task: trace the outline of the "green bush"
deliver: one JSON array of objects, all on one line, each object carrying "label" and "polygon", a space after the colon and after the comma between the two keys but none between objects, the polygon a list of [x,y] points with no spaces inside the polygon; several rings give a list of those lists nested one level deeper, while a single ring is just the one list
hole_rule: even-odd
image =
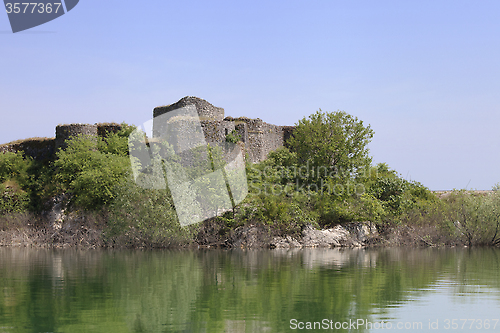
[{"label": "green bush", "polygon": [[24,212],[29,208],[30,198],[28,191],[30,180],[29,170],[33,164],[33,160],[29,157],[25,157],[23,152],[5,152],[0,154],[0,214],[3,214],[13,212]]},{"label": "green bush", "polygon": [[497,193],[484,195],[461,190],[463,191],[457,191],[450,195],[445,199],[447,206],[447,216],[450,229],[454,229],[457,236],[463,240],[468,246],[479,245],[500,245],[500,195]]},{"label": "green bush", "polygon": [[232,143],[236,143],[240,141],[241,141],[241,135],[235,130],[232,131],[226,135],[225,140],[227,142]]},{"label": "green bush", "polygon": [[121,129],[115,133],[108,133],[105,137],[98,140],[98,150],[105,154],[111,154],[121,156],[128,156],[129,153],[128,140],[129,135],[136,129],[136,127],[122,123],[121,125]]},{"label": "green bush", "polygon": [[28,171],[31,166],[33,162],[29,156],[24,156],[24,152],[15,152],[17,153],[9,152],[0,152],[0,184],[8,180],[15,180],[19,185],[19,186],[23,187],[28,185],[29,177]]},{"label": "green bush", "polygon": [[[72,203],[85,209],[98,209],[104,205],[108,205],[115,199],[116,195],[114,192],[115,187],[124,179],[125,175],[130,169],[130,163],[129,158],[122,153],[118,154],[107,152],[103,148],[102,139],[81,135],[68,140],[68,146],[66,150],[60,150],[57,154],[57,159],[54,163],[55,171],[54,177],[59,187],[60,191],[68,192],[73,195]],[[127,140],[122,137],[122,141]],[[101,146],[101,150],[97,149]]]},{"label": "green bush", "polygon": [[116,198],[109,207],[109,220],[107,228],[105,232],[106,238],[109,245],[115,244],[122,246],[140,246],[144,244],[155,247],[166,247],[185,244],[192,242],[197,226],[181,227],[178,221],[172,198],[168,190],[160,190],[144,189],[136,185],[132,178],[126,178],[115,189]]},{"label": "green bush", "polygon": [[15,212],[27,212],[30,202],[28,193],[21,189],[18,184],[14,181],[7,181],[0,185],[0,214],[10,213]]},{"label": "green bush", "polygon": [[304,118],[296,124],[293,135],[288,142],[291,151],[296,153],[298,164],[306,169],[305,180],[309,183],[321,184],[321,180],[333,177],[338,178],[340,183],[345,183],[347,179],[355,178],[359,171],[369,167],[371,160],[367,146],[373,136],[373,132],[369,125],[365,127],[363,122],[343,111],[331,112],[324,112],[320,110],[308,117]]}]

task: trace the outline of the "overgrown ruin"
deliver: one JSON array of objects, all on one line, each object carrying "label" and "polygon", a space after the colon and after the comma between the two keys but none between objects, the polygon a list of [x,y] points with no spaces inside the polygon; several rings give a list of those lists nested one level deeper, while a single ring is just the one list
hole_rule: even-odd
[{"label": "overgrown ruin", "polygon": [[[253,119],[245,117],[234,118],[224,116],[224,108],[216,107],[203,99],[191,96],[186,96],[175,103],[165,106],[156,107],[153,111],[153,138],[162,130],[154,123],[154,118],[171,111],[190,105],[195,105],[207,143],[225,142],[230,135],[238,137],[249,161],[255,163],[262,161],[268,157],[268,153],[285,145],[293,130],[294,126],[280,126],[266,123],[259,118]],[[38,160],[52,158],[57,150],[66,148],[66,141],[71,137],[81,134],[104,137],[107,133],[119,131],[122,125],[114,123],[98,123],[94,124],[66,124],[56,126],[56,138],[35,138],[13,142],[0,146],[0,152],[11,151],[11,152],[22,151],[27,155]]]}]

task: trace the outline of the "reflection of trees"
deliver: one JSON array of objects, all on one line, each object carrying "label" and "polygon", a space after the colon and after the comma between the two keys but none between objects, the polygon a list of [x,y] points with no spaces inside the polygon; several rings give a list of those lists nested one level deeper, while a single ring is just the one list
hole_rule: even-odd
[{"label": "reflection of trees", "polygon": [[0,327],[15,327],[16,332],[50,331],[85,332],[91,327],[93,332],[201,332],[218,332],[289,331],[289,320],[294,318],[300,321],[320,321],[325,318],[336,321],[370,317],[375,313],[383,315],[387,306],[407,302],[423,289],[427,289],[444,277],[457,283],[457,292],[463,292],[466,285],[482,285],[500,289],[498,249],[452,250],[426,249],[422,250],[387,249],[377,250],[362,250],[236,251],[167,251],[149,252],[129,251],[117,252],[95,251],[39,251],[16,249],[0,249]]}]

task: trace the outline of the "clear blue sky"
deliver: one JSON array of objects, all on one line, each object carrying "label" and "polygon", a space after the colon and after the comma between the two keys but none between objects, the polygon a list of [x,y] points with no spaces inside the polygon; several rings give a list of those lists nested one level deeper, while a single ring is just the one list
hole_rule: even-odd
[{"label": "clear blue sky", "polygon": [[291,125],[320,108],[325,111],[344,110],[371,125],[376,133],[370,147],[375,163],[384,162],[407,178],[419,181],[433,190],[459,188],[489,189],[500,180],[500,7],[500,1],[240,1],[158,1],[81,0],[74,9],[60,18],[25,32],[11,34],[7,14],[0,14],[0,99],[1,121],[0,143],[36,136],[54,136],[54,126],[63,123],[126,122],[139,125],[151,118],[153,107],[172,103],[187,95],[199,96],[226,110],[226,115],[260,118],[269,123]]}]

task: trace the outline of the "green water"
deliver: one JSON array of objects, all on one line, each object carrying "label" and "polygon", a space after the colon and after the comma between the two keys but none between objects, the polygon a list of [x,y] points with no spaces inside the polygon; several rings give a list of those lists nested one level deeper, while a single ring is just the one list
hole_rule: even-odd
[{"label": "green water", "polygon": [[500,328],[500,251],[495,249],[441,249],[321,250],[317,249],[288,251],[109,251],[43,250],[0,248],[0,332],[260,332],[406,331],[419,332],[498,332]]}]

